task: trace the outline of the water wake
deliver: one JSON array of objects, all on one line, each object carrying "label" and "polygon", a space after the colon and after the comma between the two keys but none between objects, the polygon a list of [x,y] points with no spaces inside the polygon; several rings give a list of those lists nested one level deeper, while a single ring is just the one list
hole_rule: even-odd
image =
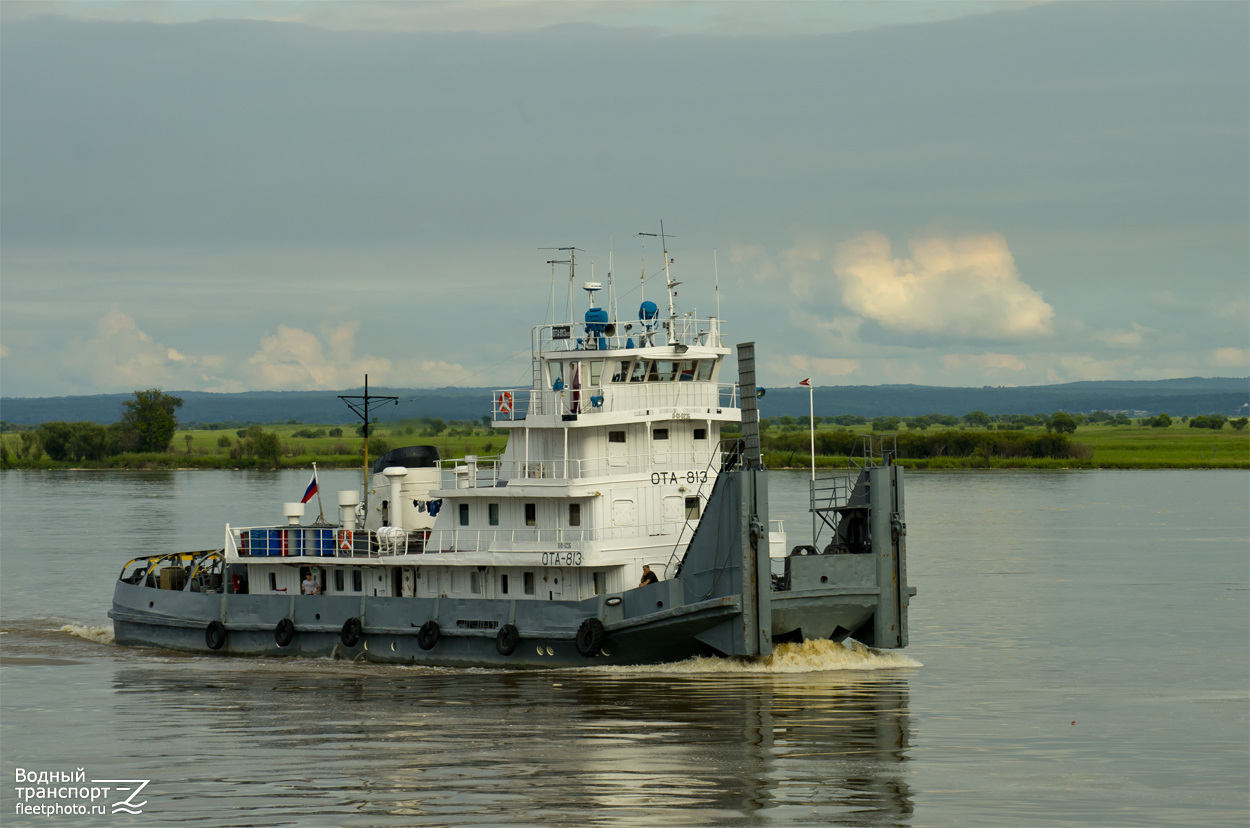
[{"label": "water wake", "polygon": [[[719,673],[794,674],[833,671],[874,671],[923,667],[922,663],[898,651],[877,650],[850,639],[844,644],[828,640],[807,640],[800,643],[785,643],[774,646],[772,655],[764,657],[742,658],[701,657],[671,664],[657,665],[642,668],[649,672],[698,674],[703,673]],[[605,668],[626,671],[640,668]]]},{"label": "water wake", "polygon": [[72,624],[65,624],[55,631],[59,632],[68,633],[79,638],[99,644],[114,644],[114,633],[111,626],[92,626]]}]

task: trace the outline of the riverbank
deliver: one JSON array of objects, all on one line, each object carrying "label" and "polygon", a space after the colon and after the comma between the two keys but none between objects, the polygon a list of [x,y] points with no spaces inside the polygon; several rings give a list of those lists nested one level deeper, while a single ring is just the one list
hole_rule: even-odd
[{"label": "riverbank", "polygon": [[[973,428],[953,432],[946,456],[909,457],[904,449],[898,462],[905,467],[919,469],[1250,469],[1250,431],[1228,427],[1218,430],[1191,428],[1178,423],[1169,427],[1089,425],[1066,437],[1071,449],[1065,457],[1001,456],[995,454],[1007,433]],[[245,434],[231,430],[181,430],[175,435],[169,452],[152,454],[125,453],[94,461],[54,461],[45,456],[20,456],[21,442],[17,434],[3,434],[3,468],[88,469],[220,469],[311,468],[314,462],[321,469],[359,468],[363,462],[364,440],[345,427],[281,424],[264,427],[276,440],[277,451],[269,457],[249,452]],[[411,428],[378,425],[371,434],[369,455],[371,460],[393,447],[421,444],[436,446],[444,459],[476,455],[485,460],[503,451],[508,433],[481,425],[430,433]],[[770,429],[762,437],[765,464],[770,468],[810,468],[811,456],[807,432]],[[817,468],[841,468],[851,461],[844,454],[816,455]],[[892,441],[892,434],[873,434],[869,427],[852,427],[836,431],[855,436],[871,435]],[[1009,433],[1025,440],[1045,436],[1045,429],[1031,428]],[[924,432],[903,431],[898,442],[902,446]],[[821,435],[836,433],[824,427],[817,431],[819,447]],[[774,444],[794,447],[776,451]]]}]

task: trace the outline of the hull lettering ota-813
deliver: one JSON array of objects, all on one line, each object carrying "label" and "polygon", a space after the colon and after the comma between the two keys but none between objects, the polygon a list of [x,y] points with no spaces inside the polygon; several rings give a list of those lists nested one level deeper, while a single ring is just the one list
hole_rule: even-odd
[{"label": "hull lettering ota-813", "polygon": [[[787,551],[784,527],[769,519],[767,474],[760,459],[754,343],[736,345],[737,381],[723,382],[724,345],[721,320],[679,312],[668,250],[663,253],[668,316],[653,302],[642,301],[636,320],[619,320],[610,281],[604,307],[595,302],[604,285],[587,281],[588,306],[582,319],[541,325],[533,330],[531,386],[494,389],[489,400],[493,426],[509,431],[507,446],[498,456],[443,459],[431,445],[394,449],[366,467],[366,487],[337,493],[338,513],[303,524],[304,504],[285,504],[283,524],[226,528],[222,546],[204,551],[151,554],[126,563],[115,586],[112,616],[117,643],[206,653],[315,656],[440,665],[533,667],[654,663],[703,656],[767,656],[776,642],[850,637],[879,648],[907,646],[907,603],[915,591],[906,584],[903,473],[885,446],[867,443],[852,467],[811,486],[816,544]],[[368,394],[344,398],[369,426],[369,405],[392,400]],[[575,251],[569,250],[570,296],[576,275]]]}]

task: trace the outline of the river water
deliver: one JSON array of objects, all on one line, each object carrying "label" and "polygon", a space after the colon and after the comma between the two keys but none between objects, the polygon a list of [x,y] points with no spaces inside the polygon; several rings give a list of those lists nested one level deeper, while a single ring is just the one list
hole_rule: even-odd
[{"label": "river water", "polygon": [[[785,651],[765,662],[702,661],[635,670],[457,671],[304,660],[206,658],[116,647],[106,615],[117,571],[132,555],[221,545],[225,525],[279,522],[281,501],[299,498],[307,472],[5,472],[0,475],[0,820],[4,826],[813,825],[954,826],[996,825],[1250,825],[1250,476],[1241,471],[1130,471],[913,473],[907,479],[909,579],[920,590],[912,605],[909,650],[882,654],[830,644]],[[785,518],[791,545],[808,541],[807,475],[780,471],[771,476],[773,518]],[[73,789],[27,793],[40,772],[79,774],[87,786],[112,790],[82,800]],[[354,486],[355,473],[323,473],[323,492]],[[88,813],[43,815],[21,807],[82,804]]]}]

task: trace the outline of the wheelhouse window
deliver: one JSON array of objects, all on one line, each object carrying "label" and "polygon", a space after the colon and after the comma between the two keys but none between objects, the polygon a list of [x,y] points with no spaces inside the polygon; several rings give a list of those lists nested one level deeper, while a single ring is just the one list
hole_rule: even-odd
[{"label": "wheelhouse window", "polygon": [[700,381],[706,381],[711,379],[715,364],[713,360],[703,360],[698,362],[697,379]]},{"label": "wheelhouse window", "polygon": [[459,526],[469,526],[469,503],[461,503],[459,506]]},{"label": "wheelhouse window", "polygon": [[568,522],[570,527],[581,527],[581,504],[575,503],[571,503],[569,506],[569,513]]},{"label": "wheelhouse window", "polygon": [[653,369],[648,378],[649,381],[654,381],[665,382],[674,380],[676,376],[679,364],[673,361],[659,360],[653,363]]},{"label": "wheelhouse window", "polygon": [[631,361],[629,360],[613,361],[614,367],[611,379],[612,382],[617,383],[626,382],[629,376]]},{"label": "wheelhouse window", "polygon": [[563,364],[559,362],[548,362],[548,369],[550,386],[555,389],[564,387],[563,376]]},{"label": "wheelhouse window", "polygon": [[646,360],[639,360],[634,362],[630,376],[630,382],[641,382],[645,380],[647,376],[648,368],[650,361]]},{"label": "wheelhouse window", "polygon": [[601,383],[604,361],[602,360],[594,360],[589,363],[589,370],[590,386],[595,387],[599,386]]},{"label": "wheelhouse window", "polygon": [[525,524],[528,526],[536,526],[536,503],[525,503]]},{"label": "wheelhouse window", "polygon": [[697,361],[689,360],[681,362],[680,381],[693,381],[695,377]]},{"label": "wheelhouse window", "polygon": [[494,526],[499,526],[499,504],[495,503],[490,503],[488,506],[488,513],[489,525]]}]

